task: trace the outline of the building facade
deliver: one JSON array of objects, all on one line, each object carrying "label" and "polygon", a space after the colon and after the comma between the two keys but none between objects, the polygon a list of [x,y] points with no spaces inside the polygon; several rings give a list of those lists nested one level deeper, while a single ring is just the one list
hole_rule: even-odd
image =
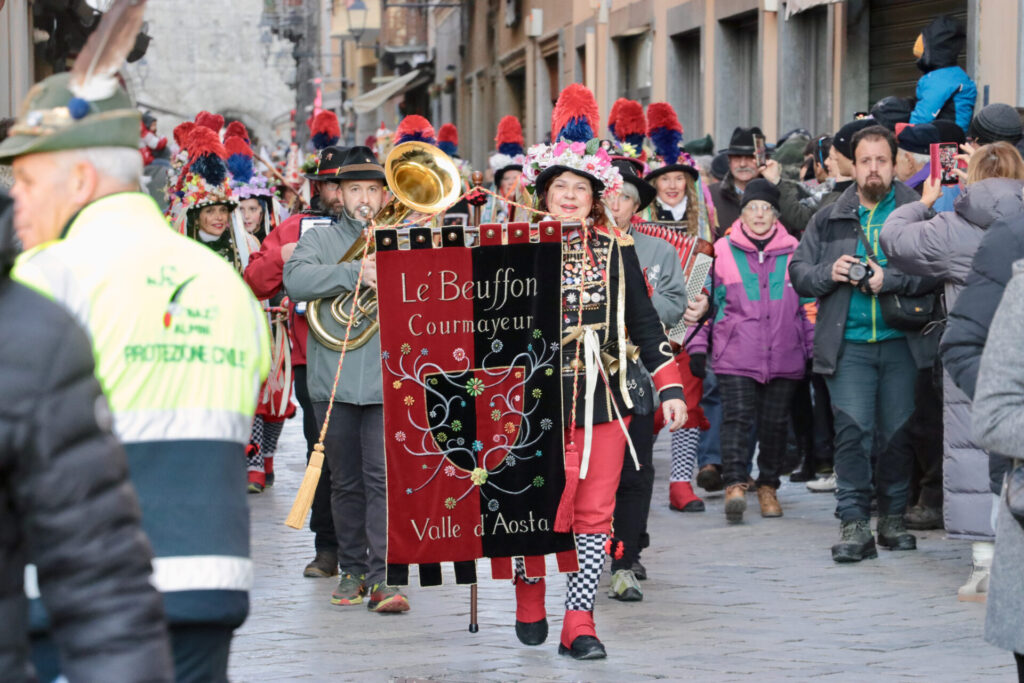
[{"label": "building facade", "polygon": [[919,73],[911,49],[920,30],[939,14],[955,15],[967,28],[968,42],[963,65],[979,85],[979,106],[996,100],[1024,107],[1021,31],[1023,16],[1021,0],[763,0],[471,0],[465,3],[464,55],[459,80],[457,119],[462,122],[462,153],[480,167],[486,162],[498,119],[508,113],[520,115],[528,142],[545,139],[556,94],[569,83],[582,82],[594,91],[604,118],[617,97],[626,96],[643,102],[668,101],[677,109],[688,140],[712,133],[717,148],[725,148],[735,125],[759,125],[771,141],[793,128],[805,127],[813,134],[830,132],[886,94],[912,96]]}]

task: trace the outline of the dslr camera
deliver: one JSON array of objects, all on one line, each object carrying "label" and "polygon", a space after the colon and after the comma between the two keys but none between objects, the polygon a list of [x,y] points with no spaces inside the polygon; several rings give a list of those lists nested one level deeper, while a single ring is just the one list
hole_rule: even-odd
[{"label": "dslr camera", "polygon": [[848,273],[848,278],[853,285],[865,293],[870,293],[869,285],[869,281],[875,273],[874,269],[866,262],[859,261],[851,264]]}]

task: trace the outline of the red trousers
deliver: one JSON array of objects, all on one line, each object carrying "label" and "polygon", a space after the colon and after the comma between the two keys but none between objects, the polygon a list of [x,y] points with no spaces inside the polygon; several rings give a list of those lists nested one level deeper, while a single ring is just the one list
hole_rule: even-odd
[{"label": "red trousers", "polygon": [[[577,534],[610,534],[615,505],[615,495],[618,488],[626,446],[626,436],[617,419],[609,422],[593,426],[591,451],[587,476],[579,481],[575,499],[573,532]],[[566,429],[566,442],[575,440],[576,447],[582,456],[584,440],[584,428],[576,427],[572,430]],[[626,417],[622,419],[628,429],[631,417]]]},{"label": "red trousers", "polygon": [[[693,376],[689,368],[690,356],[684,349],[680,349],[675,358],[679,373],[682,381],[687,412],[687,420],[682,429],[698,428],[704,431],[708,430],[710,425],[700,405],[703,394],[703,380]],[[656,409],[655,420],[655,435],[665,426],[663,414],[660,408]]]}]

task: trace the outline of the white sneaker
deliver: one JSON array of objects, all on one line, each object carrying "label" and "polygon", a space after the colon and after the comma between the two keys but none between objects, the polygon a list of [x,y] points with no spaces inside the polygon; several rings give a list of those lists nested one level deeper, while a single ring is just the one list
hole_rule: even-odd
[{"label": "white sneaker", "polygon": [[812,492],[832,492],[836,490],[837,486],[836,474],[832,473],[827,477],[814,480],[807,482],[806,485],[807,489]]},{"label": "white sneaker", "polygon": [[966,583],[958,589],[958,601],[979,602],[986,602],[990,571],[989,567],[979,565],[975,564],[972,569],[972,573]]}]

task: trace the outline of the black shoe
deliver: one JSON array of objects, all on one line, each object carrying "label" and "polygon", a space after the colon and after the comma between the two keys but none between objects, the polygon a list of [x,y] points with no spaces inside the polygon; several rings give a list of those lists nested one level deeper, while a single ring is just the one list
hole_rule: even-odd
[{"label": "black shoe", "polygon": [[266,480],[265,486],[268,487],[273,486],[275,479],[275,472],[270,472],[265,474]]},{"label": "black shoe", "polygon": [[548,623],[546,618],[536,622],[522,622],[517,620],[515,626],[516,635],[521,642],[526,645],[533,646],[539,645],[544,643],[548,635]]},{"label": "black shoe", "polygon": [[701,467],[697,475],[696,480],[697,485],[706,491],[711,492],[721,491],[724,487],[724,483],[719,466],[711,464]]},{"label": "black shoe", "polygon": [[317,550],[315,557],[304,569],[303,576],[310,578],[325,578],[337,575],[339,570],[337,554],[335,550]]},{"label": "black shoe", "polygon": [[638,580],[643,581],[647,580],[647,575],[646,568],[638,561],[633,563],[631,568],[635,576]]},{"label": "black shoe", "polygon": [[886,515],[880,517],[877,526],[878,544],[889,550],[903,551],[916,549],[916,537],[907,531],[902,515]]},{"label": "black shoe", "polygon": [[832,546],[831,551],[833,560],[838,563],[848,563],[877,558],[877,550],[874,537],[871,532],[869,523],[866,519],[848,522],[843,522],[841,526],[841,542]]},{"label": "black shoe", "polygon": [[815,471],[809,460],[805,459],[802,466],[791,474],[788,480],[793,483],[805,483],[813,480],[817,478]]},{"label": "black shoe", "polygon": [[904,517],[905,524],[907,528],[915,530],[931,530],[943,528],[943,520],[941,508],[926,506],[919,503],[908,510]]},{"label": "black shoe", "polygon": [[572,643],[572,648],[567,648],[559,642],[558,654],[567,654],[578,660],[586,660],[606,658],[607,654],[603,645],[595,636],[578,636]]}]

